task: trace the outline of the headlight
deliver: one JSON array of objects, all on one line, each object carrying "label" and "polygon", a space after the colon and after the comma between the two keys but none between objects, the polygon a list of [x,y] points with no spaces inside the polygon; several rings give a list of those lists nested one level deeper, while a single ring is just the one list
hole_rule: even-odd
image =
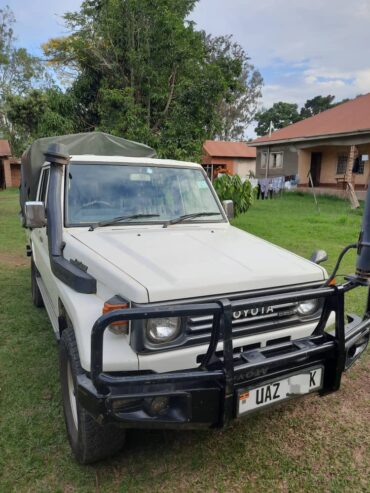
[{"label": "headlight", "polygon": [[319,310],[320,304],[319,300],[318,299],[314,299],[312,300],[307,300],[303,302],[298,305],[297,310],[298,314],[302,316],[308,316],[313,314]]},{"label": "headlight", "polygon": [[171,341],[175,339],[179,336],[181,329],[181,319],[177,317],[168,317],[164,318],[160,318],[148,319],[146,327],[146,333],[147,339],[151,342],[156,344],[161,343],[166,343]]}]

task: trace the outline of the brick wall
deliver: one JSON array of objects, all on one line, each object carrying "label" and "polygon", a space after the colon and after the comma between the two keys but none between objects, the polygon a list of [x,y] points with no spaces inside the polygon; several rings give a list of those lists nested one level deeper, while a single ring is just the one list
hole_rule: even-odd
[{"label": "brick wall", "polygon": [[4,174],[5,188],[8,188],[12,186],[12,180],[10,164],[10,160],[8,159],[2,159],[2,162]]},{"label": "brick wall", "polygon": [[20,185],[21,174],[20,169],[20,164],[18,163],[11,163],[11,175],[12,187],[19,187]]}]

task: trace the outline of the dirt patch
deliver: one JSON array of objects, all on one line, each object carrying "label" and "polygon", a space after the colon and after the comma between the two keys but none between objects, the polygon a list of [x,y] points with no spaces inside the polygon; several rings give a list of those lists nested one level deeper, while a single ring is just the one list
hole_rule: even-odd
[{"label": "dirt patch", "polygon": [[29,265],[29,259],[26,257],[22,255],[14,255],[10,254],[0,253],[0,264],[2,264],[10,266],[25,266]]}]

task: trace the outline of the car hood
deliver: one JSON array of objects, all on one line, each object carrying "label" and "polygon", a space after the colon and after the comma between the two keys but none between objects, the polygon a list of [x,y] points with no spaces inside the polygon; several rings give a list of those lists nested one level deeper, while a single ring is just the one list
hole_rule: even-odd
[{"label": "car hood", "polygon": [[78,229],[70,232],[75,238],[146,288],[149,301],[152,302],[218,295],[319,281],[326,277],[325,269],[286,250],[229,225],[223,225],[212,228],[208,226],[179,225],[166,228],[159,227],[105,228],[90,231]]}]

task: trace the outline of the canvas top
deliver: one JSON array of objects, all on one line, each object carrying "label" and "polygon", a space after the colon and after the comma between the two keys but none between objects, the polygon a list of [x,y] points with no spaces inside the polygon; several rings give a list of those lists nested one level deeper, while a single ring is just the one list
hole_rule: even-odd
[{"label": "canvas top", "polygon": [[44,154],[50,145],[54,143],[63,144],[67,148],[69,155],[84,155],[88,154],[98,156],[150,157],[156,157],[155,151],[146,145],[101,132],[89,132],[84,133],[42,138],[33,142],[24,153],[21,160],[21,174],[20,201],[22,210],[25,201],[36,200],[37,188],[41,169],[45,161]]}]

